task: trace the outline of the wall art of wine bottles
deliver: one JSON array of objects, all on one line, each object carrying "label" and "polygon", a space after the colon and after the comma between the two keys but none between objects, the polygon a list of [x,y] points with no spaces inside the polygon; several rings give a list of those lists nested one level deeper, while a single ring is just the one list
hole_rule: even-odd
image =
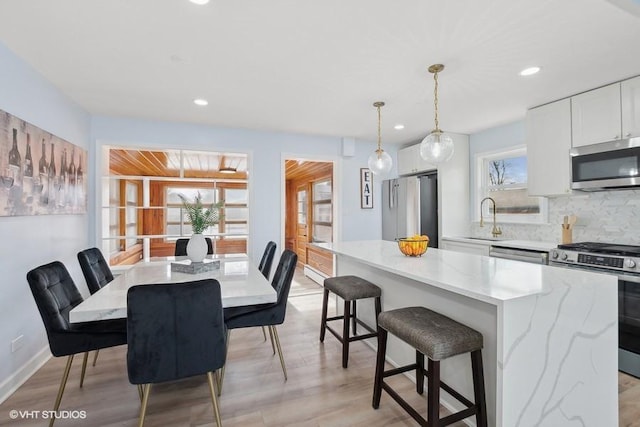
[{"label": "wall art of wine bottles", "polygon": [[86,214],[87,199],[86,194],[87,151],[0,109],[0,216],[64,214]]}]

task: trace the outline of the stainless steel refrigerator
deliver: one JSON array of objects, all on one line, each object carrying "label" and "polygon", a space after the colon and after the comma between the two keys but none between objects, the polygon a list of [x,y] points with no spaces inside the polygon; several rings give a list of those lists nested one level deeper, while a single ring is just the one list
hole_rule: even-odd
[{"label": "stainless steel refrigerator", "polygon": [[393,240],[418,234],[429,236],[429,247],[438,247],[438,210],[437,187],[437,173],[433,172],[425,175],[405,177],[383,181],[382,208],[382,240]]}]

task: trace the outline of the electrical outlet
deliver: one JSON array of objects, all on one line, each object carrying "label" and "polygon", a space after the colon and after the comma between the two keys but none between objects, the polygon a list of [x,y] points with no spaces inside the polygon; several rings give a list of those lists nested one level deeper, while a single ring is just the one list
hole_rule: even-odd
[{"label": "electrical outlet", "polygon": [[12,353],[15,352],[20,349],[23,345],[23,340],[24,336],[22,335],[18,336],[18,337],[11,341],[11,351]]}]

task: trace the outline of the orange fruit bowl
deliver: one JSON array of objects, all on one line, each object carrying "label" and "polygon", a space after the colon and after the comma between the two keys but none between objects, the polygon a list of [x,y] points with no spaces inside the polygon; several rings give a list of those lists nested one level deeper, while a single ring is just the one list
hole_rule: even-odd
[{"label": "orange fruit bowl", "polygon": [[421,238],[406,238],[398,239],[398,246],[400,250],[403,254],[407,256],[418,257],[424,254],[427,250],[429,239],[424,236]]}]

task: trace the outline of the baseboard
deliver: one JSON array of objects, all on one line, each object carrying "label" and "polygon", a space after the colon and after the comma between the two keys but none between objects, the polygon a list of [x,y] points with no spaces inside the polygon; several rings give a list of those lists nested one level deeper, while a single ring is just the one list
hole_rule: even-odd
[{"label": "baseboard", "polygon": [[307,265],[305,265],[303,271],[305,276],[309,278],[320,285],[323,286],[324,281],[328,276],[323,273],[322,273]]},{"label": "baseboard", "polygon": [[35,355],[16,372],[4,381],[0,386],[0,405],[8,398],[34,374],[39,369],[52,357],[48,345]]}]

